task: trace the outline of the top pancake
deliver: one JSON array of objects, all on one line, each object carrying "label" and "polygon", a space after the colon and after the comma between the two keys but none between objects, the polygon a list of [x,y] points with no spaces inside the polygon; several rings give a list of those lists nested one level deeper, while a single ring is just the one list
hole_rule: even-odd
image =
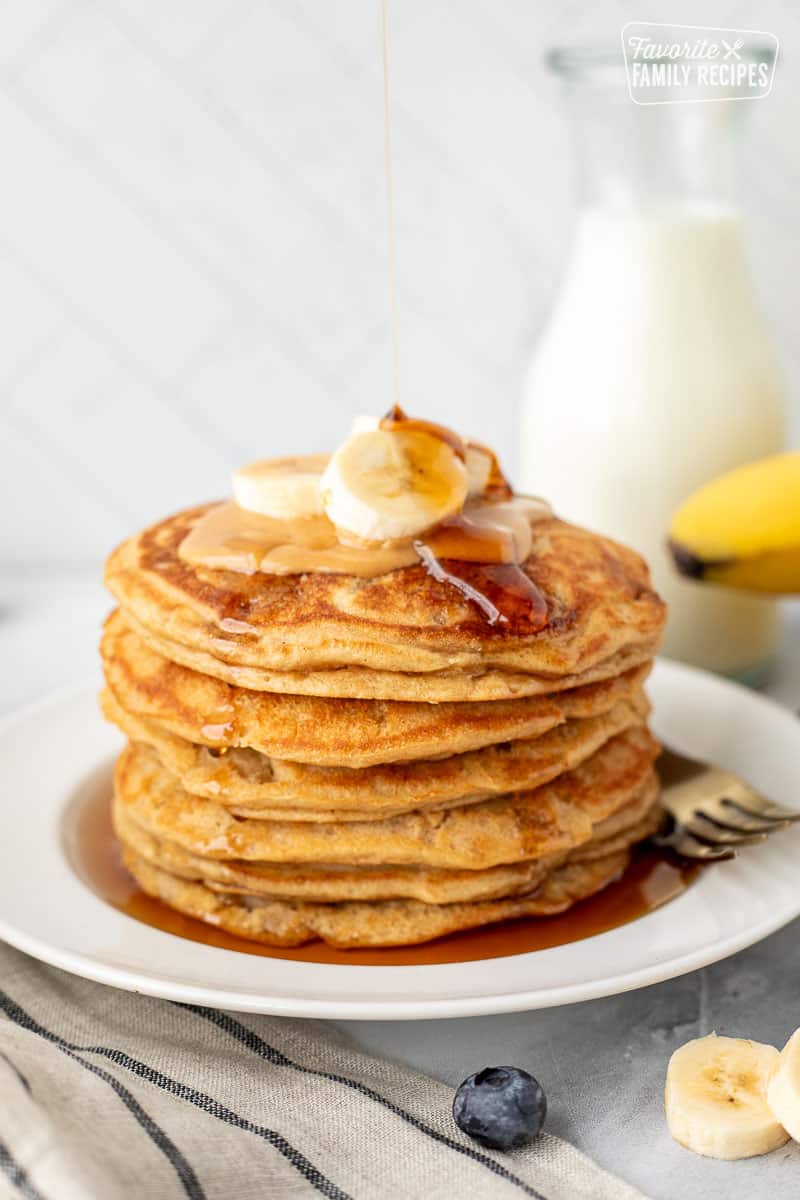
[{"label": "top pancake", "polygon": [[523,568],[547,602],[548,622],[544,629],[532,633],[523,613],[492,627],[477,607],[448,585],[432,579],[420,564],[369,579],[317,573],[301,575],[248,575],[189,566],[178,557],[179,544],[208,506],[176,514],[122,544],[107,561],[106,582],[132,624],[149,644],[173,661],[250,689],[327,696],[421,700],[478,700],[551,692],[611,676],[648,659],[659,645],[666,607],[652,589],[646,564],[634,551],[553,517],[532,523],[533,549]]}]

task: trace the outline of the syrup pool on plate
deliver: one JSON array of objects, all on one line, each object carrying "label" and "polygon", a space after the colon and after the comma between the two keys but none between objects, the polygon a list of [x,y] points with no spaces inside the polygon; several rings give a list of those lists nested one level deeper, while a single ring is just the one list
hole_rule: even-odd
[{"label": "syrup pool on plate", "polygon": [[275,947],[234,937],[217,928],[181,914],[142,892],[123,866],[111,824],[109,787],[106,781],[87,793],[74,813],[65,834],[70,863],[86,884],[104,901],[131,918],[169,934],[216,947],[257,956],[307,962],[360,966],[410,966],[476,961],[541,950],[582,940],[637,920],[681,895],[698,876],[703,867],[675,860],[668,852],[648,847],[638,850],[624,875],[601,892],[558,916],[519,919],[447,936],[421,945],[379,948],[337,949],[319,941],[292,948]]}]

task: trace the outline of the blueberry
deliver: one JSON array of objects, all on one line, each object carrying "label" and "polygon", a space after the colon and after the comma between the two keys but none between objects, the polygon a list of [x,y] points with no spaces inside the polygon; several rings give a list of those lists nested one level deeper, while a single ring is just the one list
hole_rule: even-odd
[{"label": "blueberry", "polygon": [[518,1147],[538,1134],[544,1125],[547,1107],[545,1094],[537,1080],[524,1070],[507,1066],[485,1068],[465,1080],[456,1091],[453,1104],[453,1117],[460,1129],[483,1145],[495,1149],[506,1150]]}]

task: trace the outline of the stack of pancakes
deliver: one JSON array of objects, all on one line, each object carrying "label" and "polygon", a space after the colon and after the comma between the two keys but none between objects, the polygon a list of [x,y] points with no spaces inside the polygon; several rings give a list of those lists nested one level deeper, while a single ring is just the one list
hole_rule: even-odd
[{"label": "stack of pancakes", "polygon": [[117,765],[113,819],[126,865],[142,888],[174,908],[244,937],[279,945],[296,945],[317,938],[339,946],[408,944],[508,918],[555,913],[603,888],[626,868],[632,847],[652,833],[659,821],[655,742],[646,727],[648,708],[643,687],[664,623],[664,606],[651,589],[646,565],[632,551],[552,517],[536,521],[525,572],[547,600],[548,624],[532,633],[522,613],[491,625],[473,602],[417,565],[372,578],[325,574],[246,575],[188,565],[179,557],[180,542],[206,510],[200,507],[169,519],[123,544],[107,562],[106,581],[120,606],[106,622],[102,645],[105,713],[130,739]]}]

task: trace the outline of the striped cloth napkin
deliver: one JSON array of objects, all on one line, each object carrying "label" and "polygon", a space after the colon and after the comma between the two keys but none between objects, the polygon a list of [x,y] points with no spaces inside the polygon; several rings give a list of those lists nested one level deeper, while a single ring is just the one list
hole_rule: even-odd
[{"label": "striped cloth napkin", "polygon": [[545,1133],[525,1149],[507,1154],[485,1150],[460,1133],[451,1118],[452,1089],[403,1066],[365,1054],[324,1023],[241,1015],[152,999],[83,981],[0,945],[0,1196],[38,1200],[257,1200],[328,1197],[332,1200],[515,1200],[642,1200],[642,1193],[608,1175],[568,1143]]}]

